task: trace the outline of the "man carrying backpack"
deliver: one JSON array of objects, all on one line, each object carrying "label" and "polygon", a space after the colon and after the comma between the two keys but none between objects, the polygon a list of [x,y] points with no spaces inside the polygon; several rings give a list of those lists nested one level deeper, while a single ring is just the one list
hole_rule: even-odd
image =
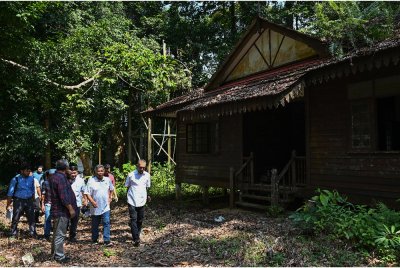
[{"label": "man carrying backpack", "polygon": [[13,204],[13,214],[11,226],[11,237],[16,237],[17,233],[17,226],[19,222],[21,216],[25,213],[29,224],[29,232],[32,237],[37,238],[35,222],[34,211],[34,204],[35,190],[34,180],[33,176],[29,176],[31,169],[28,163],[23,163],[20,167],[20,174],[16,176],[11,180],[7,196],[7,204],[6,209],[9,210],[12,202]]}]

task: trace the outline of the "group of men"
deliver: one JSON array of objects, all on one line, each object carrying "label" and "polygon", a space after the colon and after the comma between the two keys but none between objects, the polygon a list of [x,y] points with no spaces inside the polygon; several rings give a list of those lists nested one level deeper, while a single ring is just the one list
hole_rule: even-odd
[{"label": "group of men", "polygon": [[[21,165],[19,174],[11,180],[7,196],[7,210],[13,209],[13,213],[11,225],[11,237],[15,238],[17,234],[17,226],[21,216],[25,213],[28,221],[30,235],[34,238],[38,238],[36,227],[40,209],[45,216],[44,225],[44,238],[49,241],[52,229],[53,233],[51,253],[53,258],[60,263],[66,263],[71,259],[64,254],[64,242],[69,228],[69,242],[76,242],[77,228],[81,211],[90,210],[91,220],[91,243],[98,244],[100,222],[103,222],[103,242],[105,246],[111,246],[110,204],[113,198],[118,201],[114,178],[110,171],[110,165],[97,165],[94,170],[94,175],[88,179],[86,183],[82,176],[78,172],[77,165],[69,165],[67,161],[63,159],[57,161],[55,169],[51,169],[43,173],[43,167],[39,166],[37,171],[32,174],[30,166],[25,163]],[[144,206],[150,198],[147,194],[147,190],[150,186],[150,175],[146,171],[146,160],[139,160],[135,171],[128,174],[124,185],[128,188],[127,196],[130,219],[129,224],[131,231],[134,246],[140,246],[140,236],[144,214]]]}]

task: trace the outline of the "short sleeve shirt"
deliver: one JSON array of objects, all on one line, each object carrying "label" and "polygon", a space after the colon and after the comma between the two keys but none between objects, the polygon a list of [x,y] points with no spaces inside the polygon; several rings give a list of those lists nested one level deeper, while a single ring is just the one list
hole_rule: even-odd
[{"label": "short sleeve shirt", "polygon": [[126,179],[125,186],[129,188],[127,194],[128,203],[133,206],[136,207],[141,207],[145,205],[147,200],[147,188],[149,188],[151,183],[150,180],[150,174],[145,171],[141,174],[136,170],[130,173],[129,173]]},{"label": "short sleeve shirt", "polygon": [[27,199],[32,198],[36,191],[34,184],[34,180],[33,176],[23,177],[22,175],[18,175],[12,179],[10,183],[10,185],[7,196],[11,197],[15,196],[14,197],[23,199]]},{"label": "short sleeve shirt", "polygon": [[77,206],[77,207],[81,207],[82,205],[82,200],[83,194],[85,191],[85,183],[83,178],[79,176],[77,176],[73,182],[72,180],[71,186],[76,198]]},{"label": "short sleeve shirt", "polygon": [[113,175],[114,174],[109,173],[108,176],[112,183],[115,188],[115,179]]},{"label": "short sleeve shirt", "polygon": [[110,210],[109,201],[108,203],[109,197],[109,191],[113,191],[114,187],[108,177],[103,177],[102,181],[101,179],[100,181],[97,177],[93,177],[88,180],[86,188],[85,193],[91,196],[97,204],[97,208],[91,207],[90,209],[91,215],[101,215]]},{"label": "short sleeve shirt", "polygon": [[39,198],[39,196],[37,190],[38,186],[40,189],[40,185],[38,180],[34,179],[34,184],[35,192],[34,190],[35,198],[35,199]]}]

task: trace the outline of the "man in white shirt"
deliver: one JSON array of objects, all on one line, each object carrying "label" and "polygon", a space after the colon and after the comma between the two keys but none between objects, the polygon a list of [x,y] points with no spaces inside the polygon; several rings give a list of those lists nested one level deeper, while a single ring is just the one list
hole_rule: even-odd
[{"label": "man in white shirt", "polygon": [[67,176],[72,188],[76,198],[77,207],[78,209],[74,218],[71,218],[69,224],[69,241],[70,243],[77,242],[76,236],[77,232],[77,227],[79,219],[80,212],[83,202],[83,205],[87,205],[86,197],[84,195],[85,190],[86,186],[83,178],[79,176],[78,175],[78,170],[76,165],[72,164],[70,166],[70,171],[69,176]]},{"label": "man in white shirt", "polygon": [[144,215],[144,207],[148,199],[150,202],[150,196],[147,196],[147,188],[149,188],[151,183],[150,178],[150,174],[145,171],[146,167],[146,161],[142,159],[138,161],[136,170],[128,174],[126,179],[125,186],[128,187],[127,196],[129,213],[130,217],[130,226],[131,230],[132,238],[134,242],[134,246],[138,247],[140,244],[140,234],[142,226]]},{"label": "man in white shirt", "polygon": [[86,189],[85,194],[87,198],[92,205],[90,211],[92,219],[92,241],[94,244],[98,244],[99,230],[99,224],[102,219],[103,225],[103,241],[106,246],[111,246],[110,237],[110,204],[112,195],[114,188],[109,178],[104,176],[104,165],[97,165],[95,168],[96,175],[89,179]]}]

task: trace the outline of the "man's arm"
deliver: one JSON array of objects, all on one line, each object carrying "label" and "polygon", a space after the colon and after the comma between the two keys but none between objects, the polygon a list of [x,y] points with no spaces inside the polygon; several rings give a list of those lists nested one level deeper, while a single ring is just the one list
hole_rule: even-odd
[{"label": "man's arm", "polygon": [[16,182],[16,178],[14,177],[10,182],[9,191],[8,189],[7,198],[7,202],[6,209],[7,211],[10,207],[12,202],[12,198],[16,190],[15,188]]},{"label": "man's arm", "polygon": [[7,198],[7,202],[6,209],[7,211],[10,207],[12,202],[12,197],[8,196]]},{"label": "man's arm", "polygon": [[91,196],[90,194],[86,193],[85,194],[86,197],[93,206],[95,208],[97,208],[97,204]]}]

